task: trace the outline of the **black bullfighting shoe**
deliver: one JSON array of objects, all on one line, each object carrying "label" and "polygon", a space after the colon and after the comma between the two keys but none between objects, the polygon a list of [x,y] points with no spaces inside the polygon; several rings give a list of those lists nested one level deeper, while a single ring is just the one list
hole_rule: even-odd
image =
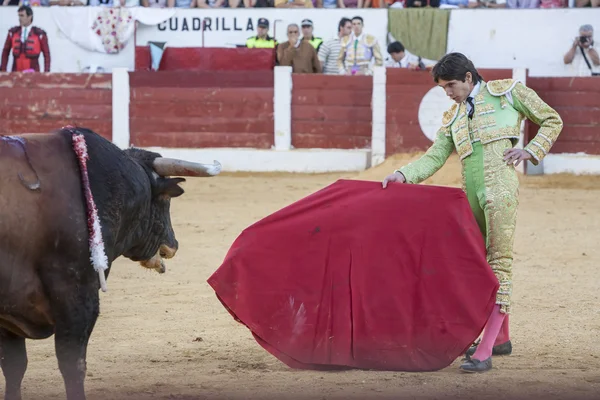
[{"label": "black bullfighting shoe", "polygon": [[492,369],[492,356],[487,359],[482,361],[475,359],[470,359],[464,363],[460,366],[460,370],[467,373],[479,373],[486,372]]},{"label": "black bullfighting shoe", "polygon": [[[512,352],[512,344],[510,340],[504,343],[493,347],[492,351],[492,355],[497,356],[506,355],[510,355]],[[465,359],[470,360],[477,348],[480,342],[476,342],[469,348],[465,354]]]}]

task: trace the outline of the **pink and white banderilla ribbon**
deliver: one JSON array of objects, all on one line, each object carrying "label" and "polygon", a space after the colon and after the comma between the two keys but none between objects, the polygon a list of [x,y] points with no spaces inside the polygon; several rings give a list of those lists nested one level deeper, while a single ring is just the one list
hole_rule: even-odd
[{"label": "pink and white banderilla ribbon", "polygon": [[105,250],[98,213],[92,194],[89,182],[87,167],[87,161],[89,157],[84,136],[82,134],[72,133],[73,147],[78,159],[80,166],[82,182],[86,200],[87,210],[87,218],[89,234],[89,243],[91,256],[90,259],[94,268],[98,272],[101,288],[103,292],[107,291],[106,281],[104,272],[108,267],[108,262]]}]

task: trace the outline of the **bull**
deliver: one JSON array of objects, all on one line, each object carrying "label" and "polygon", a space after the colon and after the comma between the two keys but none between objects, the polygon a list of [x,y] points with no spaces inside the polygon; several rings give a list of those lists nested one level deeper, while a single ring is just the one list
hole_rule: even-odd
[{"label": "bull", "polygon": [[78,161],[72,146],[72,134],[84,135],[89,157],[87,164],[89,183],[96,205],[109,268],[104,273],[104,280],[108,277],[111,263],[121,255],[159,273],[165,272],[164,259],[174,257],[178,247],[170,218],[170,200],[185,193],[180,184],[186,179],[172,176],[212,176],[220,173],[220,164],[200,164],[164,158],[157,153],[134,148],[122,150],[91,130],[83,128],[64,128],[48,134],[0,138],[0,362],[5,378],[5,400],[21,399],[21,384],[27,368],[26,339],[45,339],[54,335],[56,358],[65,385],[67,400],[85,400],[86,351],[89,339],[99,314],[99,274],[92,266],[89,243],[88,217]]}]

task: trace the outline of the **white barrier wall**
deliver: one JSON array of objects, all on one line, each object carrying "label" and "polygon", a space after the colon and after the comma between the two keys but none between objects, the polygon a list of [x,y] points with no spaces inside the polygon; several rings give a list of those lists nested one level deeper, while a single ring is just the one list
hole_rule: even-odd
[{"label": "white barrier wall", "polygon": [[571,47],[581,25],[590,24],[595,28],[596,48],[600,50],[600,8],[575,9],[501,9],[453,10],[450,19],[447,46],[447,52],[459,51],[468,56],[478,68],[528,68],[530,76],[578,76],[577,71],[571,66],[564,66],[563,56]]}]

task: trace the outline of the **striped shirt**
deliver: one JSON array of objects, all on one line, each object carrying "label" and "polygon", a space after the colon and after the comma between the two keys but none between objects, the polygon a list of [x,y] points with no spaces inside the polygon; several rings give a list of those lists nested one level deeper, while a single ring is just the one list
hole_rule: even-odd
[{"label": "striped shirt", "polygon": [[337,65],[337,59],[341,50],[341,40],[338,36],[323,43],[320,48],[318,54],[319,61],[320,61],[323,68],[323,74],[339,74],[339,69]]}]

